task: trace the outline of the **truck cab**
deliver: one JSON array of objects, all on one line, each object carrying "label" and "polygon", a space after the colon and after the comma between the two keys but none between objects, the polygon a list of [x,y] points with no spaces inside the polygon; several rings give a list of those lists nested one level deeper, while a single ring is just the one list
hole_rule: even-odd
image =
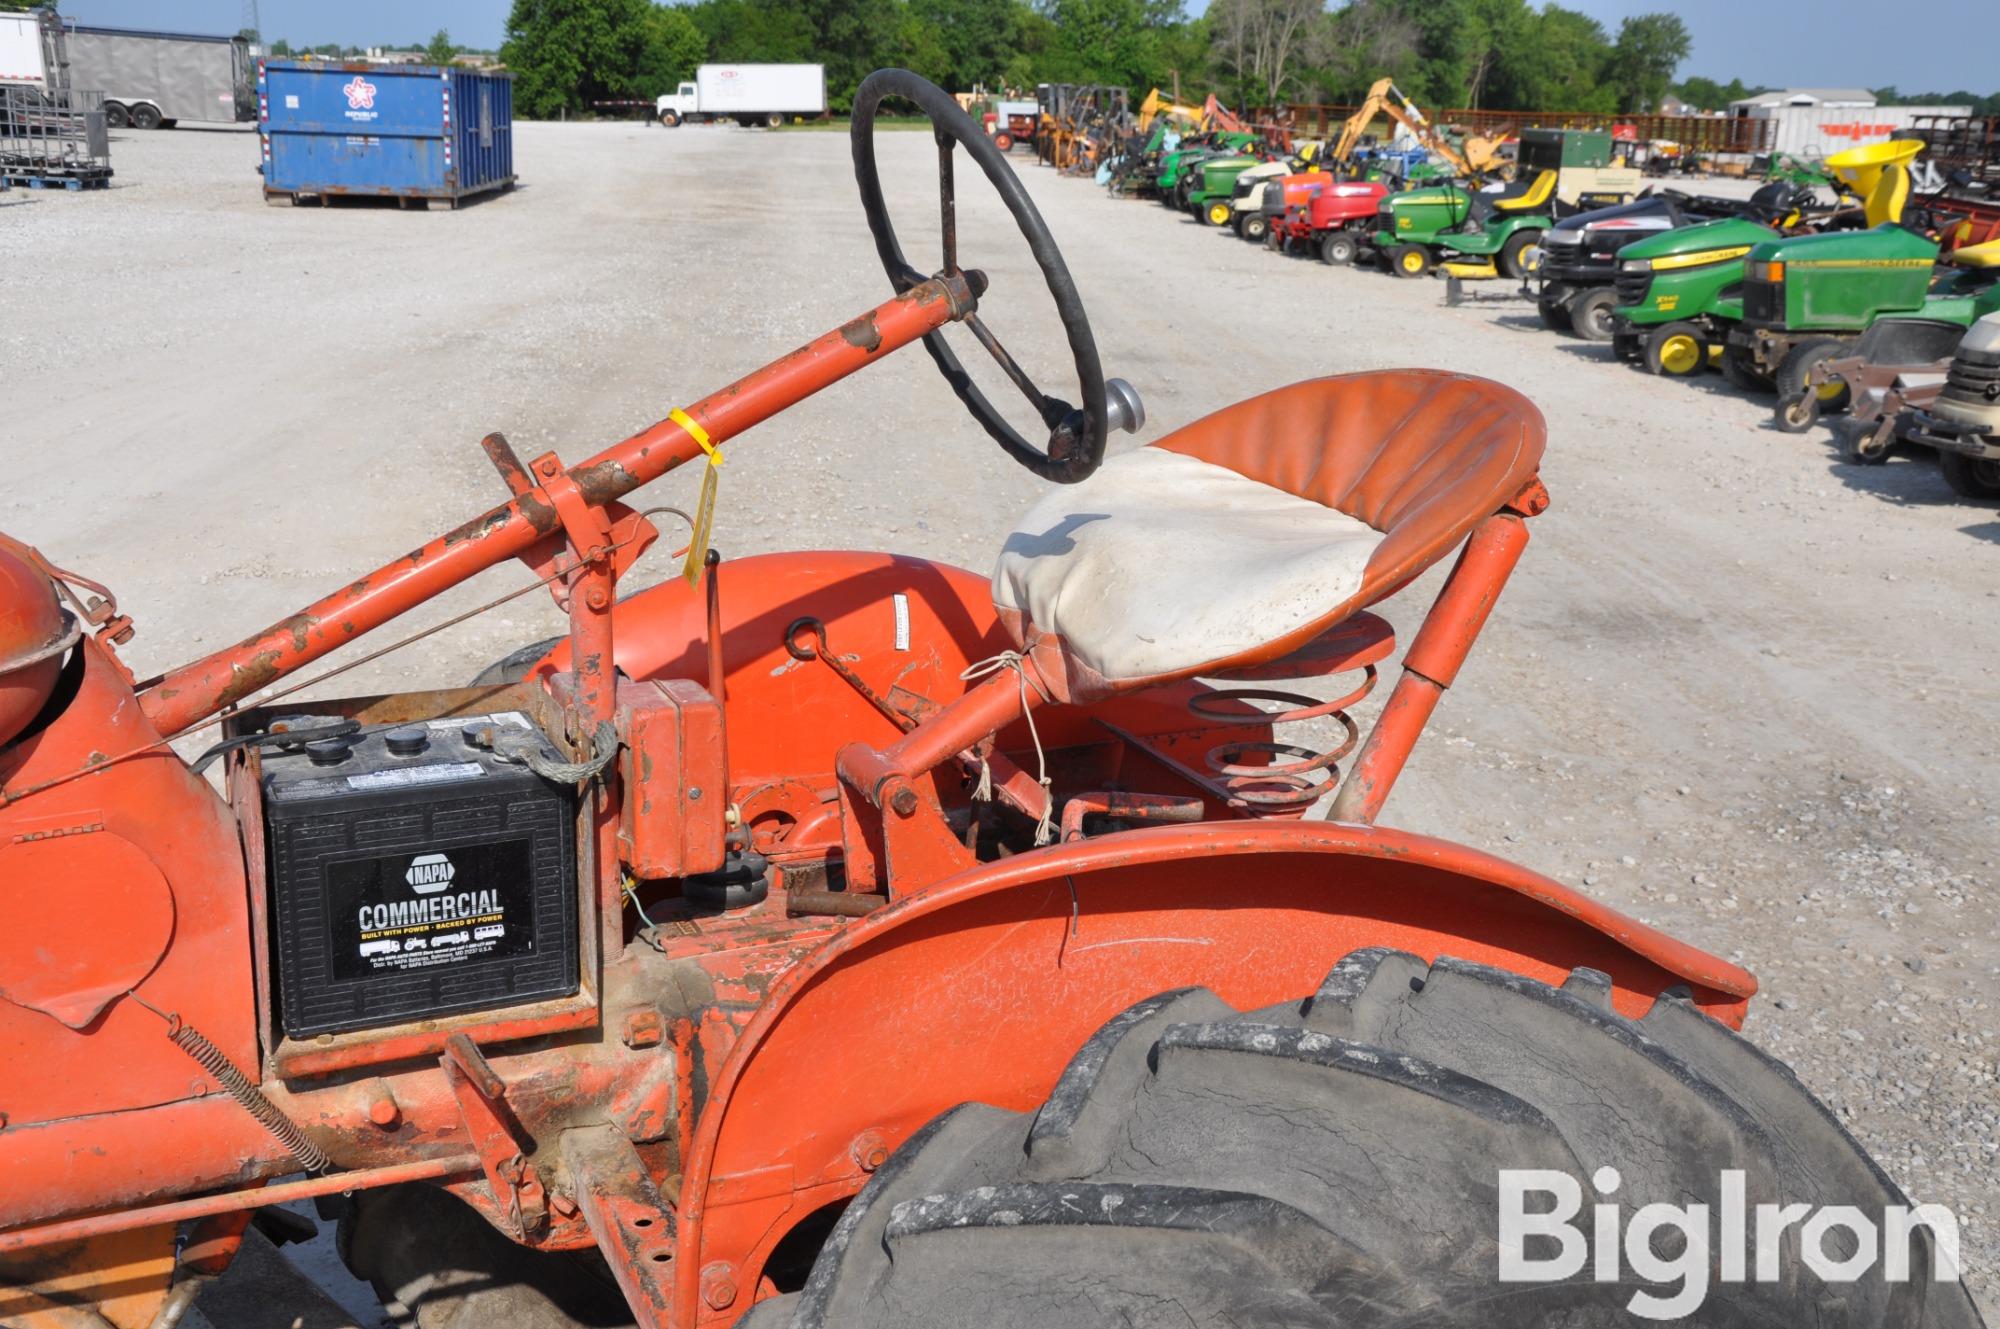
[{"label": "truck cab", "polygon": [[695,115],[699,109],[699,98],[696,84],[692,80],[681,82],[675,92],[659,96],[656,101],[656,115],[662,124],[673,127]]}]

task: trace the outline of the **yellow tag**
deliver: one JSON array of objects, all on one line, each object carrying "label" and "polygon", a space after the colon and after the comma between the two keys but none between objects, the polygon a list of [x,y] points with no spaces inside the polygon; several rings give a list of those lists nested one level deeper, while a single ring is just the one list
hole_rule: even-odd
[{"label": "yellow tag", "polygon": [[707,431],[685,411],[675,407],[669,414],[669,419],[688,433],[706,453],[708,464],[704,469],[690,541],[682,571],[683,576],[691,586],[698,585],[710,545],[718,481],[717,470],[724,461],[720,449],[713,444]]},{"label": "yellow tag", "polygon": [[713,444],[707,431],[687,413],[679,408],[675,408],[670,411],[668,418],[691,436],[706,453],[711,466],[719,466],[723,459],[719,449]]},{"label": "yellow tag", "polygon": [[710,545],[718,478],[717,466],[712,464],[703,468],[703,475],[688,548],[682,571],[683,576],[692,587],[699,583]]}]

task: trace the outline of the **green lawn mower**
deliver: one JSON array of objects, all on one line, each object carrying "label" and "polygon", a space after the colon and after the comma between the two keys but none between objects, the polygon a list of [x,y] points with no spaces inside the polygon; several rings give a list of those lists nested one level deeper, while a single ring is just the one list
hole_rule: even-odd
[{"label": "green lawn mower", "polygon": [[1233,199],[1238,178],[1249,170],[1269,164],[1282,168],[1283,164],[1262,144],[1248,151],[1212,157],[1202,162],[1188,173],[1188,182],[1185,192],[1185,210],[1208,226],[1229,226],[1234,219]]},{"label": "green lawn mower", "polygon": [[1609,131],[1524,130],[1515,181],[1498,191],[1477,191],[1452,181],[1390,195],[1380,205],[1374,241],[1388,270],[1400,277],[1419,277],[1441,265],[1454,276],[1474,278],[1522,277],[1533,268],[1536,243],[1561,215],[1629,200],[1638,192],[1642,178],[1637,170],[1612,163]]},{"label": "green lawn mower", "polygon": [[[1714,360],[1737,387],[1769,388],[1776,366],[1742,354],[1723,354],[1732,335],[1744,326],[1745,274],[1753,249],[1782,240],[1776,229],[1744,218],[1729,218],[1677,229],[1621,249],[1612,326],[1614,351],[1620,358],[1640,361],[1652,373],[1680,377],[1701,373]],[[1867,145],[1825,159],[1843,188],[1862,199],[1861,215],[1829,223],[1854,227],[1898,220],[1908,193],[1908,164],[1919,145]],[[1900,239],[1851,229],[1783,240],[1785,246],[1833,243],[1843,252],[1821,251],[1821,259],[1838,264],[1823,271],[1857,276],[1871,271],[1873,263],[1905,263],[1905,279],[1924,287],[1937,246],[1903,231]],[[1816,301],[1826,298],[1826,284],[1810,282]]]},{"label": "green lawn mower", "polygon": [[1184,141],[1180,147],[1162,156],[1160,173],[1154,182],[1162,204],[1183,211],[1194,182],[1194,173],[1204,162],[1217,157],[1246,152],[1261,141],[1255,133],[1233,131],[1210,135],[1197,142]]},{"label": "green lawn mower", "polygon": [[[1741,300],[1726,335],[1723,368],[1734,384],[1777,389],[1783,410],[1803,416],[1811,410],[1842,410],[1850,393],[1844,381],[1812,372],[1820,362],[1843,356],[1857,337],[1884,316],[1904,316],[1965,326],[2000,303],[1999,274],[1989,245],[1960,248],[1940,262],[1941,243],[1925,230],[1935,217],[1919,214],[1916,225],[1905,225],[1904,210],[1910,190],[1909,165],[1925,145],[1913,139],[1861,146],[1827,158],[1829,167],[1863,199],[1870,230],[1763,240],[1746,253]],[[1801,399],[1810,386],[1819,400],[1809,405]]]},{"label": "green lawn mower", "polygon": [[1722,346],[1728,329],[1741,315],[1741,292],[1747,256],[1753,247],[1777,236],[1774,230],[1744,218],[1726,218],[1675,229],[1632,244],[1621,250],[1615,286],[1618,302],[1612,317],[1612,345],[1619,358],[1640,360],[1651,373],[1679,378],[1704,372],[1715,349]]}]

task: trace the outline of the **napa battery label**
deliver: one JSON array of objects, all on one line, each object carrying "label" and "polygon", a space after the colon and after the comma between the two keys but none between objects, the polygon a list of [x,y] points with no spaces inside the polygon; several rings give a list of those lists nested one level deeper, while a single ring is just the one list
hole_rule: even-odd
[{"label": "napa battery label", "polygon": [[339,981],[533,953],[531,846],[526,838],[463,846],[417,855],[405,853],[329,863],[324,867],[334,976]]},{"label": "napa battery label", "polygon": [[468,763],[441,763],[404,767],[395,767],[367,772],[346,777],[347,787],[357,790],[389,789],[478,778],[486,773],[478,764]]}]

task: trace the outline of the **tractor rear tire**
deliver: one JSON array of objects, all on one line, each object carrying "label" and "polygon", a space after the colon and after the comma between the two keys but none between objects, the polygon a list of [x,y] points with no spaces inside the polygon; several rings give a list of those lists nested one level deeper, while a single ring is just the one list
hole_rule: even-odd
[{"label": "tractor rear tire", "polygon": [[1538,314],[1544,328],[1552,331],[1567,332],[1573,331],[1573,325],[1570,311],[1566,303],[1558,301],[1538,300],[1537,305]]},{"label": "tractor rear tire", "polygon": [[342,1260],[356,1277],[370,1284],[389,1312],[391,1323],[411,1329],[580,1329],[631,1324],[630,1309],[596,1252],[571,1253],[528,1250],[489,1225],[476,1211],[447,1191],[429,1185],[403,1185],[359,1192],[340,1221],[336,1244]]},{"label": "tractor rear tire", "polygon": [[[1794,346],[1780,359],[1774,378],[1781,400],[1804,394],[1809,390],[1807,381],[1813,367],[1825,360],[1842,356],[1848,343],[1832,338],[1819,338],[1805,341]],[[1816,390],[1818,412],[1826,414],[1836,414],[1844,411],[1851,398],[1851,392],[1843,381]]]},{"label": "tractor rear tire", "polygon": [[1612,314],[1617,304],[1616,291],[1609,287],[1600,287],[1588,291],[1574,299],[1569,306],[1570,321],[1574,332],[1585,340],[1595,342],[1609,342],[1613,335]]},{"label": "tractor rear tire", "polygon": [[1318,251],[1321,260],[1331,265],[1342,266],[1354,264],[1359,252],[1359,243],[1354,235],[1344,230],[1334,230],[1326,233],[1320,240]]},{"label": "tractor rear tire", "polygon": [[1961,497],[1984,502],[2000,501],[2000,460],[1971,457],[1961,453],[1941,452],[1939,456],[1941,474],[1952,490]]},{"label": "tractor rear tire", "polygon": [[1423,245],[1411,243],[1396,246],[1390,253],[1390,269],[1398,278],[1415,278],[1425,276],[1431,268],[1432,260],[1429,250]]},{"label": "tractor rear tire", "polygon": [[[1486,966],[1375,949],[1348,955],[1305,1000],[1242,1013],[1199,987],[1153,996],[1113,1018],[1083,1045],[1036,1113],[966,1103],[931,1121],[888,1160],[840,1218],[801,1292],[756,1309],[745,1329],[896,1329],[900,1326],[1062,1329],[1133,1324],[1319,1327],[1611,1325],[1641,1284],[1627,1263],[1620,1282],[1500,1283],[1497,1185],[1502,1167],[1559,1171],[1589,1205],[1601,1180],[1625,1217],[1647,1204],[1717,1203],[1724,1169],[1743,1169],[1750,1200],[1857,1205],[1873,1222],[1902,1195],[1788,1070],[1671,992],[1638,1021],[1613,1013],[1607,977],[1579,968],[1560,989]],[[1823,1285],[1786,1246],[1782,1282],[1710,1282],[1699,1323],[1970,1327],[1980,1320],[1963,1286],[1933,1281],[1928,1231],[1915,1240],[1909,1282],[1889,1283],[1879,1264],[1854,1283]],[[1653,1257],[1674,1259],[1686,1238],[1654,1228]],[[1855,1254],[1846,1228],[1822,1249],[1835,1261]],[[1537,1236],[1524,1253],[1546,1259],[1554,1243]]]}]

